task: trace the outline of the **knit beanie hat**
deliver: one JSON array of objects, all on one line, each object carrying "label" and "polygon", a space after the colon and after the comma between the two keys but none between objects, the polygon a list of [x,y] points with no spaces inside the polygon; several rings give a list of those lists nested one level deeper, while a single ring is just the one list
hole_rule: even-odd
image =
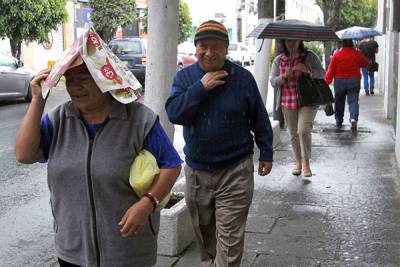
[{"label": "knit beanie hat", "polygon": [[209,38],[216,38],[220,40],[225,41],[228,45],[229,43],[229,39],[227,30],[224,25],[218,22],[213,20],[208,20],[210,21],[203,22],[197,29],[195,34],[194,43],[196,46],[197,41],[202,39]]}]

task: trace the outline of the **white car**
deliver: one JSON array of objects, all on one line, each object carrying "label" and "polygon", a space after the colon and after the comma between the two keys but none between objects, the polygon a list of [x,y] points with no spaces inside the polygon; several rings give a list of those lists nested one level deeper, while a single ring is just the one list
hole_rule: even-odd
[{"label": "white car", "polygon": [[23,66],[23,62],[18,60],[15,58],[0,51],[0,100],[7,100],[14,99],[23,98],[27,101],[31,101],[31,95],[30,82],[36,73],[29,68]]},{"label": "white car", "polygon": [[251,54],[249,50],[246,46],[241,43],[240,43],[233,42],[229,44],[227,58],[233,62],[243,66],[252,64],[252,61]]}]

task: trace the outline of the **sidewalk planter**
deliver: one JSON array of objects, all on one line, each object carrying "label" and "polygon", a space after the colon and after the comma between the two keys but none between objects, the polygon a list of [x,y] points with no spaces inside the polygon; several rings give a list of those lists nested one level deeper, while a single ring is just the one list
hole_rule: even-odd
[{"label": "sidewalk planter", "polygon": [[194,234],[190,218],[188,209],[185,202],[185,199],[181,199],[180,201],[170,208],[161,210],[160,227],[158,238],[158,254],[160,255],[175,256],[182,252],[186,247],[190,245],[194,238]]}]

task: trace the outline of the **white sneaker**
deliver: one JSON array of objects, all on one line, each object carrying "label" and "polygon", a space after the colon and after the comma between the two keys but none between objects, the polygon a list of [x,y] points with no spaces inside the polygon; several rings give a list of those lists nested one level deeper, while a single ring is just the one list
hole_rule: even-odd
[{"label": "white sneaker", "polygon": [[357,131],[357,121],[355,119],[351,119],[350,124],[351,122],[351,130],[354,131],[352,132]]}]

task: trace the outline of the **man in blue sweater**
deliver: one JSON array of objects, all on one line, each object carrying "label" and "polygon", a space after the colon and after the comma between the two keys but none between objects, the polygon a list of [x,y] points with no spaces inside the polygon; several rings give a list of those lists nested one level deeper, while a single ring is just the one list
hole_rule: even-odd
[{"label": "man in blue sweater", "polygon": [[254,173],[253,157],[254,139],[260,150],[258,174],[263,176],[268,174],[272,167],[272,142],[273,136],[269,118],[252,74],[240,66],[226,60],[227,49],[229,44],[227,29],[218,22],[211,20],[201,24],[196,31],[195,40],[197,62],[177,73],[173,83],[170,96],[166,103],[166,109],[170,122],[182,125],[185,142],[184,150],[186,157],[186,189],[185,196],[200,249],[201,260],[213,266],[240,266],[243,251],[245,226],[254,188]]}]

